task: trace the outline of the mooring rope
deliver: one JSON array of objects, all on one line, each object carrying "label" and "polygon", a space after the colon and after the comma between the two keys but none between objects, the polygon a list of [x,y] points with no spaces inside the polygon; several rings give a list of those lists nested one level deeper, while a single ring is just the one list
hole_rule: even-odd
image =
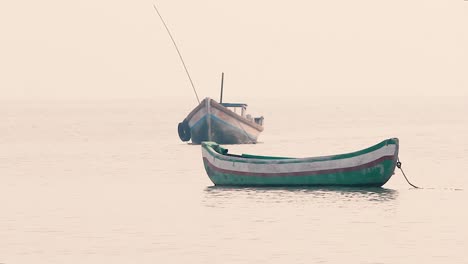
[{"label": "mooring rope", "polygon": [[153,2],[153,6],[156,12],[160,18],[166,30],[169,35],[178,54],[183,66],[185,70],[191,85],[195,94],[195,95],[199,105],[200,103],[200,102],[197,91],[196,90],[194,84],[187,68],[182,56],[174,39],[169,29],[160,13],[157,8],[155,4]]},{"label": "mooring rope", "polygon": [[408,183],[410,185],[415,188],[421,188],[419,187],[418,187],[411,183],[406,176],[401,166],[402,166],[402,164],[399,159],[399,158],[398,156],[396,166],[400,169],[404,177]]}]

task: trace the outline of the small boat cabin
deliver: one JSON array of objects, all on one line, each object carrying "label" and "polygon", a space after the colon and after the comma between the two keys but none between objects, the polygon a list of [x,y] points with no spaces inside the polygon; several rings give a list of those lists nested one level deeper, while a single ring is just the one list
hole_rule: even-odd
[{"label": "small boat cabin", "polygon": [[[246,114],[247,108],[247,104],[243,103],[221,103],[221,105],[227,108],[235,113],[239,114],[243,117],[261,126],[263,126],[263,120],[264,120],[263,116],[259,117],[257,117],[251,118],[253,117],[249,114]],[[237,113],[237,112],[239,108],[240,113]]]}]

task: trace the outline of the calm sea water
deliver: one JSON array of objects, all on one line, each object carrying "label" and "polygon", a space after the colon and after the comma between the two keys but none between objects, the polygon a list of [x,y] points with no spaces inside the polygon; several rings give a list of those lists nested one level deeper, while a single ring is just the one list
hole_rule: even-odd
[{"label": "calm sea water", "polygon": [[231,152],[288,156],[311,156],[341,153],[364,148],[388,137],[398,137],[400,141],[400,158],[408,179],[424,189],[410,188],[399,170],[383,188],[218,188],[210,182],[202,166],[200,146],[184,144],[177,137],[176,126],[195,104],[191,101],[166,100],[71,102],[1,102],[0,110],[0,263],[8,264],[29,263],[351,263],[468,263],[467,193],[468,175],[468,107],[466,98],[330,98],[297,101],[260,100],[249,102],[251,113],[265,115],[265,129],[257,145],[227,145]]}]

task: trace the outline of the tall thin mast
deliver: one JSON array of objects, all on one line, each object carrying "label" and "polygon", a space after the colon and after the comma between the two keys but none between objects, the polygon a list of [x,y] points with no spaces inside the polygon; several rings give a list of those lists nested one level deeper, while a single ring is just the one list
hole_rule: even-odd
[{"label": "tall thin mast", "polygon": [[221,103],[222,103],[223,95],[223,84],[224,76],[224,72],[222,72],[221,87],[220,102]]},{"label": "tall thin mast", "polygon": [[163,18],[159,12],[155,4],[152,5],[159,16],[167,31],[170,37],[179,56],[185,70],[190,82],[196,97],[196,98],[199,104],[200,102],[200,101],[194,85],[189,73],[182,56],[171,33],[170,33],[169,29],[166,24]]}]

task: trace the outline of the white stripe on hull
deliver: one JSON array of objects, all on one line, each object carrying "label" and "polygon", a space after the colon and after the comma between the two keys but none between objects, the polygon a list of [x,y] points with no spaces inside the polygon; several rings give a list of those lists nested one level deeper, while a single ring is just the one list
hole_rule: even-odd
[{"label": "white stripe on hull", "polygon": [[[283,173],[309,171],[317,171],[352,167],[368,163],[376,160],[384,156],[394,156],[396,149],[396,145],[390,144],[368,153],[353,157],[343,159],[319,161],[307,162],[306,159],[298,159],[276,160],[278,161],[259,159],[251,159],[254,160],[264,162],[261,164],[257,163],[235,162],[231,160],[246,160],[242,158],[230,157],[231,161],[218,159],[209,154],[205,148],[202,148],[202,155],[206,158],[216,167],[227,170],[244,172],[267,173]],[[282,162],[294,162],[295,160],[299,161],[296,163],[279,163]]]}]

